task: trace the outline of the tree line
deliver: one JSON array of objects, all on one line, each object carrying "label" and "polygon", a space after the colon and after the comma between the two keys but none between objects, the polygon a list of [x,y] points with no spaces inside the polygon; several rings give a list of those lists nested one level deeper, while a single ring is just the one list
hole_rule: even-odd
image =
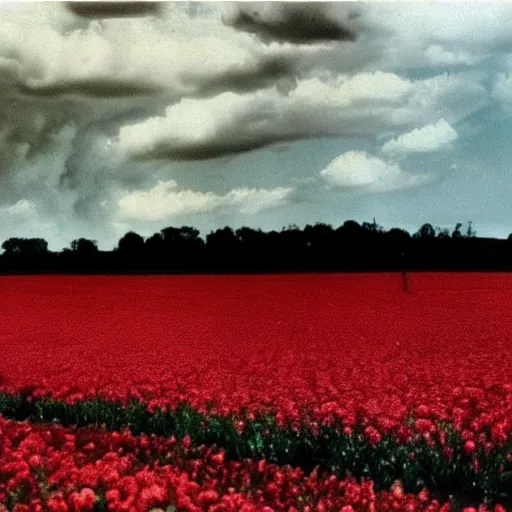
[{"label": "tree line", "polygon": [[47,242],[41,238],[10,238],[2,243],[3,252],[0,256],[0,273],[188,273],[354,271],[407,270],[512,270],[512,234],[506,239],[478,238],[471,222],[465,226],[458,222],[452,230],[437,228],[426,222],[413,235],[401,228],[385,229],[374,221],[370,222],[347,221],[337,228],[325,223],[308,224],[302,229],[294,225],[267,232],[246,227],[234,230],[228,226],[211,232],[203,239],[197,229],[189,226],[167,227],[147,238],[132,231],[125,234],[112,251],[100,251],[95,240],[80,238],[72,241],[69,247],[58,252],[50,251]]}]

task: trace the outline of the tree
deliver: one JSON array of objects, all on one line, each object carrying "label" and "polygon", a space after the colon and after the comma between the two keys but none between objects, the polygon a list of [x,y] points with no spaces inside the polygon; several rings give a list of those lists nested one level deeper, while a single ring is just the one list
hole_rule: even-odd
[{"label": "tree", "polygon": [[231,227],[227,227],[210,232],[206,237],[206,245],[209,250],[216,253],[229,252],[238,249],[240,245],[240,241]]},{"label": "tree", "polygon": [[461,227],[462,229],[462,222],[461,224],[460,222],[456,224],[454,231],[453,231],[451,236],[455,239],[460,238],[462,238]]},{"label": "tree", "polygon": [[367,222],[363,222],[362,226],[362,229],[368,232],[373,234],[377,233],[381,233],[384,231],[383,227],[376,223],[376,221],[374,217],[372,223]]},{"label": "tree", "polygon": [[271,246],[272,250],[272,263],[277,265],[278,268],[289,268],[293,269],[301,267],[304,263],[304,257],[306,246],[305,232],[295,225],[290,225],[282,229],[280,233],[271,232],[269,241],[274,240]]},{"label": "tree", "polygon": [[182,226],[181,228],[169,227],[162,229],[160,233],[162,237],[161,246],[163,252],[170,261],[180,265],[184,265],[188,266],[192,265],[198,261],[201,255],[202,250],[204,247],[204,242],[199,235],[199,230],[189,226]]},{"label": "tree", "polygon": [[303,233],[306,244],[309,246],[322,248],[326,246],[331,244],[334,236],[334,231],[331,225],[323,223],[317,223],[314,225],[309,224],[305,226]]},{"label": "tree", "polygon": [[417,232],[413,234],[413,238],[418,239],[425,240],[430,239],[434,239],[436,234],[435,230],[431,224],[429,223],[424,223]]},{"label": "tree", "polygon": [[235,233],[237,237],[240,241],[243,248],[249,250],[254,249],[259,246],[263,245],[268,234],[263,232],[261,229],[256,230],[248,227],[243,227],[236,230]]},{"label": "tree", "polygon": [[2,247],[4,250],[6,255],[13,256],[27,256],[44,254],[48,252],[48,243],[42,238],[11,238],[3,242]]},{"label": "tree", "polygon": [[475,238],[476,236],[476,232],[472,227],[472,221],[469,221],[466,233],[466,238]]},{"label": "tree", "polygon": [[409,241],[411,237],[408,231],[398,228],[392,228],[385,234],[385,238],[387,242],[393,246],[396,245],[400,245]]},{"label": "tree", "polygon": [[381,260],[393,265],[397,265],[402,268],[406,267],[408,263],[411,236],[410,233],[405,230],[398,228],[393,228],[383,234],[382,238],[384,242],[379,251]]},{"label": "tree", "polygon": [[271,241],[272,237],[270,233],[265,233],[260,229],[256,230],[245,226],[236,230],[235,233],[240,243],[241,251],[241,258],[244,263],[251,268],[265,267],[272,256],[269,250],[272,246]]},{"label": "tree", "polygon": [[143,253],[145,245],[144,238],[140,235],[132,231],[125,234],[118,242],[117,251],[120,253],[127,255],[137,255]]},{"label": "tree", "polygon": [[163,244],[163,237],[161,233],[155,233],[145,241],[144,245],[146,250],[150,253],[155,254],[160,254],[162,250]]},{"label": "tree", "polygon": [[239,239],[231,228],[226,226],[227,227],[210,232],[206,237],[206,246],[209,260],[214,266],[226,268],[236,266],[240,263],[238,260],[241,243]]},{"label": "tree", "polygon": [[12,255],[10,256],[22,254],[21,253],[22,249],[22,239],[18,238],[9,238],[9,239],[3,242],[2,247],[3,250],[5,255]]},{"label": "tree", "polygon": [[96,254],[98,253],[97,240],[92,240],[81,238],[72,241],[70,245],[72,252],[77,253],[82,256],[86,256]]},{"label": "tree", "polygon": [[360,240],[364,231],[360,224],[352,220],[348,220],[341,226],[336,230],[337,236],[341,239],[345,241],[356,242]]},{"label": "tree", "polygon": [[450,233],[448,229],[446,228],[436,227],[437,237],[437,238],[442,239],[449,239],[450,237]]}]

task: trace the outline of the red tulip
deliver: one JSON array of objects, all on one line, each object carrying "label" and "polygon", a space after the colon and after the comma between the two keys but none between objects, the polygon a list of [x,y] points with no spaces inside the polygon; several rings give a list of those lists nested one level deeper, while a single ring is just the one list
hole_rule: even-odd
[{"label": "red tulip", "polygon": [[469,455],[473,454],[476,450],[476,444],[473,440],[469,440],[465,442],[464,447],[464,453],[469,456]]}]

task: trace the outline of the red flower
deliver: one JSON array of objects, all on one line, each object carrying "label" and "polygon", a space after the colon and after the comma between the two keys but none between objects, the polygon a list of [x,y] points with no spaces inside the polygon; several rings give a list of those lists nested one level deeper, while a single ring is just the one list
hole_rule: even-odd
[{"label": "red flower", "polygon": [[224,464],[225,457],[225,453],[222,449],[221,451],[211,457],[212,462],[216,465],[219,466],[223,464]]},{"label": "red flower", "polygon": [[372,445],[375,446],[381,441],[381,436],[379,432],[373,427],[369,426],[365,428],[364,433],[365,437],[369,440]]},{"label": "red flower", "polygon": [[468,456],[472,454],[476,451],[476,443],[472,440],[467,440],[464,445],[464,453]]},{"label": "red flower", "polygon": [[415,415],[419,418],[428,418],[429,414],[429,408],[425,405],[419,405],[415,410]]},{"label": "red flower", "polygon": [[216,491],[212,490],[207,490],[209,491],[204,491],[198,494],[197,498],[197,502],[203,505],[213,504],[219,500],[219,495]]},{"label": "red flower", "polygon": [[31,512],[31,510],[29,506],[24,504],[16,504],[14,507],[12,512]]}]

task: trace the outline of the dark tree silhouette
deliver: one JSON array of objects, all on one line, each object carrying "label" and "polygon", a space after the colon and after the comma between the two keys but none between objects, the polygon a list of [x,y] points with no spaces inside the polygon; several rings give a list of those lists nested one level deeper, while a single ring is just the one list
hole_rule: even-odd
[{"label": "dark tree silhouette", "polygon": [[22,249],[23,239],[17,238],[11,238],[5,241],[4,241],[2,245],[2,249],[4,250],[4,254],[8,256],[17,256],[22,253]]},{"label": "dark tree silhouette", "polygon": [[74,253],[78,253],[84,257],[95,255],[98,251],[97,241],[81,238],[72,241],[70,245],[71,249]]},{"label": "dark tree silhouette", "polygon": [[161,249],[165,259],[169,262],[171,266],[178,267],[195,268],[199,263],[204,246],[204,241],[200,238],[198,230],[192,227],[186,226],[180,228],[168,227],[161,230]]},{"label": "dark tree silhouette", "polygon": [[469,221],[466,233],[466,237],[469,238],[475,238],[476,236],[476,232],[472,227],[472,221]]},{"label": "dark tree silhouette", "polygon": [[[490,238],[477,238],[471,221],[462,235],[462,223],[457,223],[451,237],[447,229],[435,228],[429,223],[424,223],[413,236],[401,228],[384,229],[374,220],[370,222],[347,221],[335,229],[331,225],[323,223],[309,224],[302,229],[294,224],[268,232],[247,227],[234,230],[227,226],[209,233],[204,242],[198,230],[189,226],[167,227],[145,239],[131,230],[121,238],[113,251],[100,251],[95,241],[83,238],[74,239],[69,247],[57,253],[49,251],[47,242],[41,238],[10,238],[2,243],[3,252],[0,256],[0,272],[120,272],[124,273],[143,272],[171,273],[176,272],[269,272],[320,271],[367,271],[390,270],[405,272],[414,270],[512,270],[512,234],[505,240]],[[403,274],[403,287],[407,288],[406,274]]]},{"label": "dark tree silhouette", "polygon": [[383,226],[378,225],[375,219],[376,218],[374,218],[372,223],[367,222],[363,222],[361,226],[364,231],[370,235],[370,237],[375,238],[375,236],[381,234],[385,230],[381,227]]},{"label": "dark tree silhouette", "polygon": [[462,238],[461,227],[462,229],[462,223],[458,222],[460,223],[457,223],[452,234],[452,238]]},{"label": "dark tree silhouette", "polygon": [[[117,246],[114,251],[115,254],[116,266],[125,270],[141,268],[149,264],[151,260],[145,261],[146,253],[144,238],[138,234],[132,231],[125,234],[119,241]],[[156,258],[152,262],[156,263]]]},{"label": "dark tree silhouette", "polygon": [[2,243],[2,247],[4,250],[6,255],[11,256],[27,256],[40,255],[48,252],[48,243],[43,238],[11,238]]},{"label": "dark tree silhouette", "polygon": [[423,240],[430,240],[435,238],[436,234],[434,227],[429,223],[424,223],[417,232],[413,234],[413,238]]},{"label": "dark tree silhouette", "polygon": [[123,236],[119,241],[117,246],[117,250],[120,254],[128,256],[139,255],[143,255],[145,246],[144,238],[140,235],[132,231],[130,231]]},{"label": "dark tree silhouette", "polygon": [[99,251],[96,241],[84,238],[74,239],[70,244],[70,248],[66,248],[59,254],[60,263],[64,268],[70,271],[83,272],[87,271],[89,269],[97,269],[100,265]]},{"label": "dark tree silhouette", "polygon": [[268,265],[269,257],[268,244],[269,246],[270,234],[265,233],[260,229],[256,230],[248,227],[243,227],[236,230],[235,233],[240,243],[240,250],[241,260],[245,263],[244,267],[248,270],[254,270],[259,269],[264,270]]},{"label": "dark tree silhouette", "polygon": [[436,230],[438,239],[446,239],[450,238],[450,233],[448,229],[446,228],[437,227]]},{"label": "dark tree silhouette", "polygon": [[391,228],[386,234],[385,232],[385,237],[387,241],[390,245],[395,245],[402,246],[411,240],[411,236],[406,230],[399,228]]},{"label": "dark tree silhouette", "polygon": [[241,241],[230,227],[225,227],[209,233],[206,237],[206,244],[207,256],[209,264],[212,268],[221,269],[225,269],[236,268],[240,263],[240,259]]},{"label": "dark tree silhouette", "polygon": [[161,233],[155,233],[150,237],[146,240],[144,245],[147,252],[155,255],[159,253],[163,250],[163,237]]},{"label": "dark tree silhouette", "polygon": [[353,220],[349,220],[344,222],[344,224],[337,229],[336,232],[339,238],[344,241],[349,242],[355,242],[361,239],[362,237],[363,230],[360,224]]}]

